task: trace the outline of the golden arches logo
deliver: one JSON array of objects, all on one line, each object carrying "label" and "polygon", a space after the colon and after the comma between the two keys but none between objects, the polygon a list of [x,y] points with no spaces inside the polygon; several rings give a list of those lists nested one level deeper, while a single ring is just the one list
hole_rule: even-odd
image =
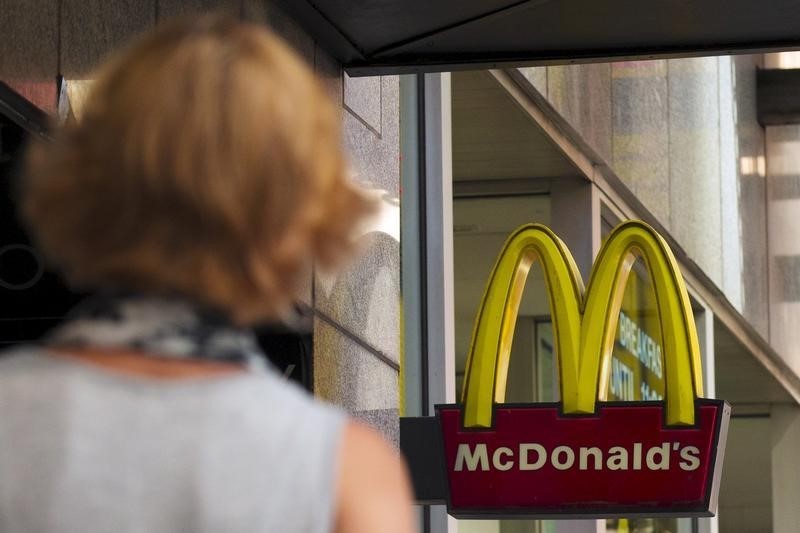
[{"label": "golden arches logo", "polygon": [[540,262],[549,296],[559,373],[562,409],[565,414],[595,413],[597,400],[605,401],[614,339],[625,286],[636,258],[641,257],[645,262],[655,293],[663,338],[666,387],[666,424],[671,425],[693,425],[695,421],[695,398],[702,395],[701,357],[694,320],[687,292],[677,263],[667,243],[651,226],[639,221],[627,221],[616,227],[605,242],[593,266],[586,291],[571,254],[563,242],[546,225],[532,224],[521,226],[508,238],[493,268],[475,322],[462,395],[465,427],[492,427],[493,402],[504,403],[509,360],[516,319],[528,272],[536,259]]}]

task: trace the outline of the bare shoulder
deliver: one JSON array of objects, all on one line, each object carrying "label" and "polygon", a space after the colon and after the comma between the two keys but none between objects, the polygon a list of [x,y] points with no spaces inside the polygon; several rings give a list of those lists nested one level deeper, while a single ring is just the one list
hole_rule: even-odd
[{"label": "bare shoulder", "polygon": [[411,490],[405,465],[399,453],[374,430],[358,422],[349,422],[345,428],[340,454],[337,505],[336,533],[371,533],[378,530],[387,533],[410,533],[415,531],[412,518]]},{"label": "bare shoulder", "polygon": [[343,439],[343,459],[348,462],[350,467],[357,469],[369,463],[373,466],[396,470],[395,474],[404,473],[402,461],[398,451],[393,447],[374,429],[360,422],[351,421],[346,424]]}]

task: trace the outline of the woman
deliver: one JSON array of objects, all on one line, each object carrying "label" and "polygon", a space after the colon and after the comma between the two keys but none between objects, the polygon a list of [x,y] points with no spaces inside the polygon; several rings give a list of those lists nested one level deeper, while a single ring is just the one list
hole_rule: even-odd
[{"label": "woman", "polygon": [[144,37],[101,68],[80,122],[58,133],[55,143],[32,154],[22,210],[37,240],[74,286],[93,289],[95,294],[40,346],[19,348],[0,360],[0,531],[7,532],[325,532],[411,532],[409,486],[398,454],[372,431],[350,420],[336,409],[317,403],[266,367],[247,326],[288,316],[313,258],[322,269],[332,267],[347,253],[360,220],[372,210],[372,204],[348,182],[340,145],[338,113],[309,69],[282,43],[262,29],[217,16],[173,22]]}]

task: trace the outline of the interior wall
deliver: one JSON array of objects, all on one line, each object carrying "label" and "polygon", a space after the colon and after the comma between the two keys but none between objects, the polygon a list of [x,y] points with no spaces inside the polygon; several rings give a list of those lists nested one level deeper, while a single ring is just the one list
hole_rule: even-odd
[{"label": "interior wall", "polygon": [[771,430],[771,422],[769,417],[757,417],[751,418],[733,417],[730,424],[724,460],[724,466],[719,499],[719,533],[763,533],[772,531],[772,483],[771,466],[772,444],[769,437]]},{"label": "interior wall", "polygon": [[[475,317],[493,265],[504,243],[513,230],[525,223],[536,222],[548,224],[550,220],[550,196],[515,196],[488,198],[459,198],[454,201],[454,268],[456,369],[459,377],[465,366]],[[543,279],[538,265],[534,264],[529,274],[520,307],[520,316],[536,317],[549,314]]]},{"label": "interior wall", "polygon": [[800,455],[798,451],[800,447],[800,410],[795,406],[784,406],[774,408],[771,415],[772,472],[773,518],[773,533],[795,533],[800,530],[800,507],[798,503],[800,499]]}]

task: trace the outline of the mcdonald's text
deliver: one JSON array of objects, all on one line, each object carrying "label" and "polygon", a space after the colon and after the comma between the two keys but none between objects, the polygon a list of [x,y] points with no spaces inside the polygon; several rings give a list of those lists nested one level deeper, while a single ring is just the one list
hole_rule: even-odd
[{"label": "mcdonald's text", "polygon": [[464,443],[458,445],[454,467],[455,471],[497,470],[504,471],[515,469],[522,471],[535,471],[549,466],[557,470],[604,470],[612,471],[639,470],[668,470],[676,465],[683,471],[696,471],[700,465],[699,450],[696,446],[684,446],[677,442],[664,442],[657,446],[645,447],[642,442],[634,442],[629,448],[622,446],[612,446],[605,451],[597,446],[582,446],[577,449],[568,445],[559,445],[549,449],[539,443],[526,443],[517,444],[513,449],[507,446],[499,446],[492,448],[485,443],[480,443],[472,445]]}]

